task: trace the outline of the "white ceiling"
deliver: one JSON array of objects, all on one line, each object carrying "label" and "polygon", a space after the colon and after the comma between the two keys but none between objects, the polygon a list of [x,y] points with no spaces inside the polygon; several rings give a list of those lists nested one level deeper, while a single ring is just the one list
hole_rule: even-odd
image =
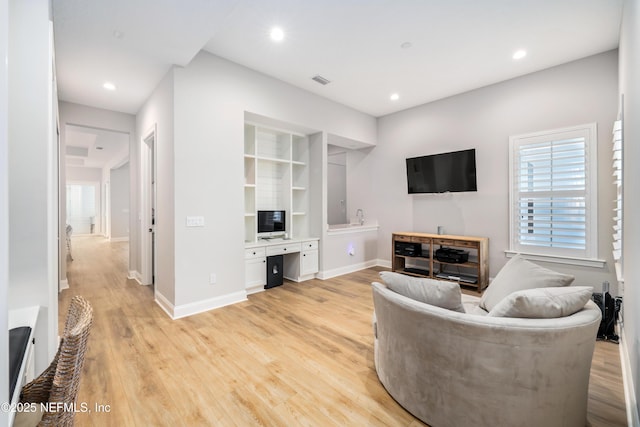
[{"label": "white ceiling", "polygon": [[74,125],[66,125],[66,165],[71,167],[110,168],[118,167],[125,163],[128,159],[129,153],[129,135],[117,132]]},{"label": "white ceiling", "polygon": [[[202,49],[372,115],[383,115],[616,48],[622,11],[622,0],[326,0],[319,1],[282,0],[53,0],[57,73],[60,100],[135,114],[172,64],[185,65]],[[276,44],[269,39],[270,28],[276,25],[285,30],[285,40]],[[310,79],[318,73],[332,82],[324,87]],[[527,49],[528,56],[515,62],[511,55],[518,49]],[[108,93],[102,87],[103,81],[112,81],[118,88]],[[399,101],[389,101],[392,92],[399,93]],[[412,43],[410,48],[400,47],[405,42]]]}]

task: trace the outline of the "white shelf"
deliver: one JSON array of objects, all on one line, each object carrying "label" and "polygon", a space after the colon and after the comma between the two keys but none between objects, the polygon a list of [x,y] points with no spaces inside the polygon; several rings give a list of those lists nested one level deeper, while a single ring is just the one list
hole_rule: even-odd
[{"label": "white shelf", "polygon": [[283,163],[287,164],[291,163],[291,161],[287,159],[274,158],[268,157],[256,157],[258,156],[255,157],[257,160],[264,161],[279,163]]},{"label": "white shelf", "polygon": [[245,241],[255,241],[257,237],[257,215],[254,213],[258,210],[285,210],[287,214],[287,231],[290,237],[309,235],[309,221],[306,213],[309,209],[309,171],[307,167],[309,160],[309,139],[304,135],[300,135],[280,129],[267,128],[257,124],[245,123],[244,165],[245,169],[244,201],[245,223]]}]

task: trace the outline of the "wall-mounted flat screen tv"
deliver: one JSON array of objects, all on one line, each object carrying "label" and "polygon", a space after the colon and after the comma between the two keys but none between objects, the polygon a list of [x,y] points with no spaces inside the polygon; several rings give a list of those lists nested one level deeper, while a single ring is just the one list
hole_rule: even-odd
[{"label": "wall-mounted flat screen tv", "polygon": [[283,210],[259,210],[257,213],[257,231],[259,235],[266,237],[284,234],[286,230],[285,211]]},{"label": "wall-mounted flat screen tv", "polygon": [[475,149],[466,150],[411,158],[406,159],[408,194],[427,193],[462,192],[477,191]]}]

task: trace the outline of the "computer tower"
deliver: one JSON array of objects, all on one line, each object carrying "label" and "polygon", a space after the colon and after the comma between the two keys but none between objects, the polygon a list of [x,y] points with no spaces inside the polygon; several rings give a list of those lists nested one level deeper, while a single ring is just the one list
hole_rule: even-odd
[{"label": "computer tower", "polygon": [[267,284],[265,285],[265,289],[272,288],[283,284],[283,255],[276,255],[267,257]]}]

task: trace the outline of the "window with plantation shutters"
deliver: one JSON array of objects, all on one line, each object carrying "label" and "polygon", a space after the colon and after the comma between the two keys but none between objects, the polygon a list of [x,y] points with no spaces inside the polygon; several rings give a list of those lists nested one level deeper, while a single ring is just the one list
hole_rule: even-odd
[{"label": "window with plantation shutters", "polygon": [[596,254],[596,172],[596,124],[575,127],[510,137],[510,224],[511,250],[515,252],[574,258],[595,258]]}]

